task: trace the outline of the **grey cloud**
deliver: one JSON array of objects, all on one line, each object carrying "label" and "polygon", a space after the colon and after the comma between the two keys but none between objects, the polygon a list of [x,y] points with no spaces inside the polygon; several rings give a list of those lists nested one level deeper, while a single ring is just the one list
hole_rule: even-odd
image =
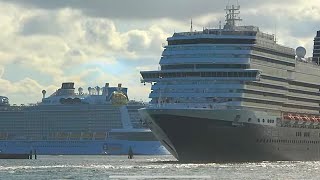
[{"label": "grey cloud", "polygon": [[[137,1],[131,0],[70,0],[56,0],[52,1],[34,0],[0,0],[1,1],[9,3],[15,3],[25,7],[30,7],[48,9],[70,8],[77,9],[90,16],[99,17],[133,19],[137,18],[138,19],[166,18],[179,19],[188,19],[192,17],[197,17],[206,14],[219,12],[223,13],[223,9],[227,3],[226,1],[216,0],[199,0],[195,1],[177,0],[164,0],[160,1],[156,0],[141,0]],[[266,5],[275,3],[279,6],[290,3],[296,2],[299,0],[285,0],[281,1],[275,0],[262,1],[243,0],[239,1],[243,9]],[[230,4],[238,2],[235,0],[229,0]]]},{"label": "grey cloud", "polygon": [[289,28],[291,28],[290,31],[290,35],[297,38],[307,38],[311,36],[311,37],[316,36],[316,31],[320,30],[320,25],[319,27],[320,21],[315,21],[309,20],[305,22],[297,23],[297,24],[293,22],[290,26]]},{"label": "grey cloud", "polygon": [[72,50],[67,51],[66,56],[73,56],[78,57],[79,56],[83,56],[83,52],[80,50],[76,49],[72,49]]},{"label": "grey cloud", "polygon": [[20,33],[23,35],[37,35],[41,34],[50,35],[57,35],[62,31],[61,24],[60,25],[57,21],[56,23],[56,18],[49,16],[43,16],[39,15],[37,16],[33,16],[33,17],[26,20],[24,22],[21,28]]},{"label": "grey cloud", "polygon": [[87,40],[92,43],[101,42],[106,42],[110,41],[109,37],[110,35],[114,30],[113,24],[112,24],[105,22],[97,22],[93,20],[91,22],[90,20],[83,23],[82,27],[85,31],[86,37]]},{"label": "grey cloud", "polygon": [[[320,27],[319,25],[320,23],[319,19],[313,18],[307,14],[302,11],[295,12],[295,10],[282,9],[282,12],[280,7],[275,8],[271,10],[271,9],[264,11],[259,11],[255,14],[245,13],[244,12],[242,16],[245,22],[244,24],[251,24],[257,26],[259,26],[261,31],[268,31],[266,32],[274,34],[281,31],[284,32],[286,31],[290,33],[289,35],[296,38],[307,38],[315,35],[315,33]],[[320,10],[316,10],[319,12],[315,14],[320,14]],[[293,13],[289,13],[292,11]]]},{"label": "grey cloud", "polygon": [[141,35],[137,34],[130,34],[129,37],[128,45],[128,49],[129,51],[133,51],[144,50],[142,49],[146,48],[145,42],[145,38]]}]

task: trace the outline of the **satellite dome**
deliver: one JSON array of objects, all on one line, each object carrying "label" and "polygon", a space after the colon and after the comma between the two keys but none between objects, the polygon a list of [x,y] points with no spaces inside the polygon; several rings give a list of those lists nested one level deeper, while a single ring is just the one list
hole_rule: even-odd
[{"label": "satellite dome", "polygon": [[306,49],[303,47],[300,46],[296,48],[296,54],[298,58],[304,58],[304,57],[306,54]]}]

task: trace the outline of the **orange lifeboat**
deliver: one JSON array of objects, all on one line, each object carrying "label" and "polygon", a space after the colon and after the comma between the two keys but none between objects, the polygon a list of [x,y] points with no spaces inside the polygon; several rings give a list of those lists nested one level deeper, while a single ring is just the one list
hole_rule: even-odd
[{"label": "orange lifeboat", "polygon": [[311,120],[314,122],[318,121],[318,118],[314,117],[316,116],[311,116]]},{"label": "orange lifeboat", "polygon": [[288,115],[289,114],[283,114],[283,119],[287,120],[290,119]]},{"label": "orange lifeboat", "polygon": [[310,118],[306,115],[305,115],[302,117],[304,121],[310,121]]},{"label": "orange lifeboat", "polygon": [[298,114],[297,113],[295,117],[300,121],[302,121],[304,119]]},{"label": "orange lifeboat", "polygon": [[294,116],[291,114],[286,115],[288,116],[290,120],[295,120],[295,116]]}]

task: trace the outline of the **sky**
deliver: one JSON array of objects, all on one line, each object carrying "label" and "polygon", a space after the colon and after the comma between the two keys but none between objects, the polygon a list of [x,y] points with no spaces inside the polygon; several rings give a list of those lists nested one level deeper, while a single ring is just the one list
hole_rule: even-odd
[{"label": "sky", "polygon": [[[152,0],[52,0],[0,0],[0,96],[7,96],[12,104],[22,104],[35,103],[41,101],[43,89],[47,91],[47,97],[60,87],[62,82],[75,82],[75,88],[81,87],[85,90],[89,87],[102,86],[107,82],[114,87],[119,83],[128,88],[129,99],[149,101],[150,85],[143,86],[140,82],[140,70],[157,70],[162,51],[167,38],[175,32],[190,31],[190,18],[193,22],[193,29],[201,31],[204,27],[209,28],[217,28],[220,21],[224,22],[225,16],[224,9],[228,2],[224,0],[199,0],[195,1],[183,0],[164,0],[160,1]],[[312,56],[313,41],[316,31],[320,29],[320,5],[319,0],[238,0],[241,7],[240,17],[244,20],[239,25],[251,25],[258,26],[261,31],[271,34],[276,34],[278,43],[294,48],[304,46],[307,50],[307,56]],[[229,0],[229,5],[237,3],[237,1]]]}]

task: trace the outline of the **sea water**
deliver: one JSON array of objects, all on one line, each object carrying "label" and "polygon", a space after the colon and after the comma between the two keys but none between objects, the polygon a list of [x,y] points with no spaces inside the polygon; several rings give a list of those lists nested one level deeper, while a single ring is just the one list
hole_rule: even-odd
[{"label": "sea water", "polygon": [[127,179],[220,179],[282,179],[320,179],[320,162],[285,162],[281,161],[277,162],[241,163],[219,163],[197,164],[184,164],[177,161],[171,155],[159,156],[136,156],[132,159],[128,159],[127,156],[110,156],[106,155],[96,156],[81,156],[77,155],[73,156],[68,155],[56,156],[44,156],[38,155],[38,159],[26,160],[8,160],[0,159],[0,179],[28,179],[32,180],[41,179]]}]

